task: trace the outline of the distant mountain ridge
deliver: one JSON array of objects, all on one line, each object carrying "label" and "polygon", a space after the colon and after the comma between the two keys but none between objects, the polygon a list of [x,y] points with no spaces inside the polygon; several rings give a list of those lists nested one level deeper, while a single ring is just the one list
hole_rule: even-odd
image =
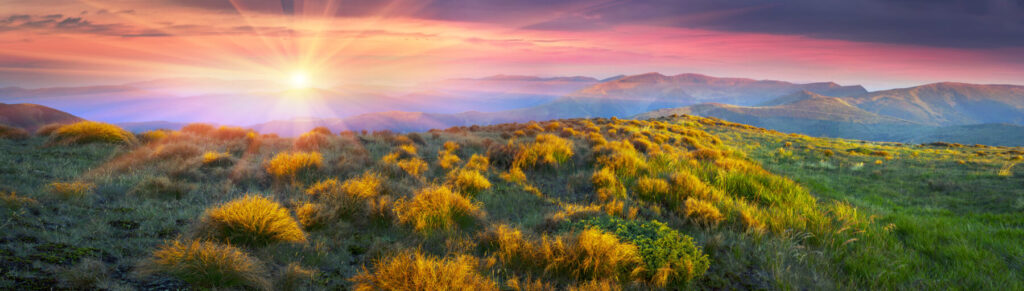
[{"label": "distant mountain ridge", "polygon": [[34,104],[8,104],[0,103],[0,124],[24,129],[28,131],[33,132],[43,126],[50,124],[68,124],[83,121],[83,119],[65,112],[48,107]]}]

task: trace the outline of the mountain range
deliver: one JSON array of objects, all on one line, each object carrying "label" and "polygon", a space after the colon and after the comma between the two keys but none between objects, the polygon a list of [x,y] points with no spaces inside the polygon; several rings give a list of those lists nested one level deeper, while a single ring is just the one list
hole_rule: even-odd
[{"label": "mountain range", "polygon": [[[711,117],[783,131],[822,136],[884,141],[914,142],[940,140],[965,143],[984,141],[989,144],[1024,145],[1024,86],[971,84],[946,82],[913,87],[870,92],[860,85],[842,85],[831,82],[798,83],[740,78],[720,78],[697,74],[662,75],[658,72],[601,79],[586,77],[544,77],[509,75],[444,80],[405,88],[385,88],[349,85],[328,89],[268,91],[250,82],[221,83],[202,79],[167,80],[111,86],[36,89],[0,88],[0,100],[42,104],[71,112],[89,119],[120,123],[129,129],[142,130],[164,127],[173,128],[196,121],[247,126],[267,133],[294,136],[320,125],[335,130],[373,130],[422,131],[437,128],[582,117],[612,117],[651,118],[675,114],[687,114]],[[203,94],[182,97],[174,84],[196,84],[188,93]],[[237,87],[251,88],[245,93],[226,93]],[[981,136],[981,131],[998,138]]]}]

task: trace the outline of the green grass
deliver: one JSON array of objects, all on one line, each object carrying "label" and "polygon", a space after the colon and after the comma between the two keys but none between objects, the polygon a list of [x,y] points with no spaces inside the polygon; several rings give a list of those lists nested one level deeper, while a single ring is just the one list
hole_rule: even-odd
[{"label": "green grass", "polygon": [[[226,286],[215,278],[198,280],[182,269],[152,270],[140,264],[173,241],[187,241],[201,235],[205,211],[256,192],[281,208],[253,214],[248,221],[259,222],[270,216],[302,222],[305,243],[246,243],[260,236],[241,231],[220,242],[227,248],[240,248],[249,259],[260,262],[258,288],[352,289],[403,277],[402,255],[419,254],[436,269],[505,289],[527,286],[561,289],[601,285],[643,289],[663,287],[670,289],[1021,289],[1024,193],[1021,186],[1022,166],[1011,166],[1022,149],[983,147],[925,147],[791,136],[710,119],[684,117],[645,121],[595,119],[448,129],[413,135],[387,133],[319,135],[316,148],[288,139],[250,134],[236,129],[194,128],[133,144],[96,143],[50,147],[46,138],[0,139],[0,227],[0,289],[139,289]],[[505,268],[480,241],[481,235],[500,225],[520,231],[532,250],[554,250],[531,257],[547,260]],[[56,181],[95,184],[86,200],[55,199],[49,186]],[[648,275],[631,286],[632,270],[603,279],[571,270],[575,264],[607,274],[603,261],[622,263]],[[318,164],[271,162],[278,154],[304,151],[319,155]],[[601,244],[578,242],[581,232],[565,225],[575,223],[602,228]],[[643,263],[602,256],[601,247],[637,251]],[[211,166],[204,152],[228,162]],[[83,268],[110,270],[83,277]],[[452,190],[439,195],[429,190],[447,186]]]}]

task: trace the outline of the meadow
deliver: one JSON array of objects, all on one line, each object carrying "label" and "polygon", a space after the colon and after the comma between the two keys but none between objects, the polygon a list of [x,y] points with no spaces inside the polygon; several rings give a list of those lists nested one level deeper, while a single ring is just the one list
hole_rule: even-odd
[{"label": "meadow", "polygon": [[1024,149],[950,144],[910,145],[816,138],[785,134],[709,118],[674,116],[650,120],[580,119],[451,128],[421,133],[331,132],[321,127],[296,138],[280,138],[239,128],[192,124],[179,131],[153,131],[135,135],[108,124],[90,123],[45,127],[35,134],[19,134],[0,139],[0,267],[0,289],[202,289],[315,290],[323,289],[486,290],[812,289],[1022,289],[1024,222],[1024,172],[1019,165]]}]

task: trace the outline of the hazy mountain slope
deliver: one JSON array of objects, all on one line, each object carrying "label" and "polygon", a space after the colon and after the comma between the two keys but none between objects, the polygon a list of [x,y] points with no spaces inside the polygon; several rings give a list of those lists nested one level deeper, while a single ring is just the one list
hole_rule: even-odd
[{"label": "hazy mountain slope", "polygon": [[925,124],[938,125],[962,125],[988,123],[1003,123],[1024,124],[1024,86],[1002,85],[983,85],[947,82],[914,87],[881,91],[844,98],[850,103],[867,111]]},{"label": "hazy mountain slope", "polygon": [[25,129],[29,131],[33,131],[45,125],[55,123],[62,124],[66,124],[83,121],[83,119],[65,112],[44,106],[32,104],[8,104],[0,103],[0,124],[21,128]]},{"label": "hazy mountain slope", "polygon": [[831,96],[844,96],[868,93],[862,86],[842,86],[831,82],[802,84],[779,81],[738,78],[719,78],[696,74],[684,74],[668,76],[657,73],[649,73],[624,77],[597,84],[574,93],[572,96],[608,99],[623,99],[655,103],[662,102],[689,104],[704,103],[723,103],[748,106],[758,104],[785,95],[804,90]]}]

